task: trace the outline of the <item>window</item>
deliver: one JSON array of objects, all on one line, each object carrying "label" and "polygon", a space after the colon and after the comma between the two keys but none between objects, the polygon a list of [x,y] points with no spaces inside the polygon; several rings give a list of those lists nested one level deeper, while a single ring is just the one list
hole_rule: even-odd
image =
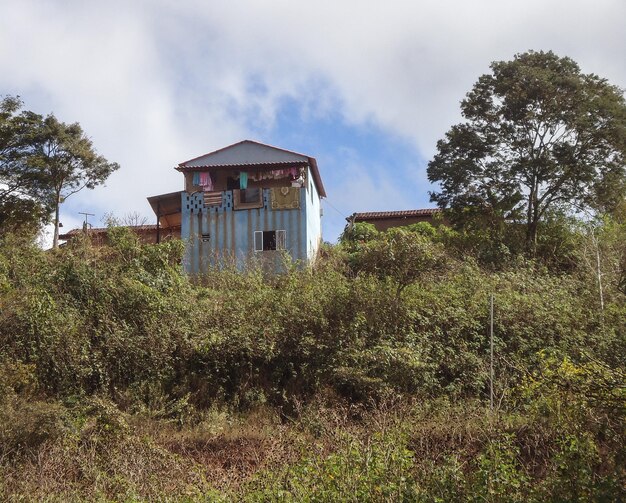
[{"label": "window", "polygon": [[286,249],[286,230],[277,230],[273,231],[254,231],[254,251],[257,252],[265,251],[284,250]]},{"label": "window", "polygon": [[246,209],[263,207],[263,193],[262,188],[255,188],[241,189],[233,190],[234,209]]},{"label": "window", "polygon": [[248,189],[243,189],[239,191],[240,195],[240,203],[248,204],[249,203],[257,203],[260,199],[261,193],[259,188],[250,188]]}]

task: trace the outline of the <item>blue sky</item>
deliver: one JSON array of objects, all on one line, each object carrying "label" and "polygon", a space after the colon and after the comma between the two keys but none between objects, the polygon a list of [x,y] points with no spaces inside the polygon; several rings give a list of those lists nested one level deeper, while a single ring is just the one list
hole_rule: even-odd
[{"label": "blue sky", "polygon": [[29,110],[54,114],[65,122],[79,121],[101,154],[122,166],[103,187],[73,195],[63,206],[61,216],[65,230],[81,224],[80,210],[96,214],[95,225],[108,212],[120,217],[136,212],[154,221],[145,197],[182,189],[181,175],[172,169],[179,162],[247,138],[316,156],[328,195],[323,218],[324,239],[334,242],[345,224],[344,217],[356,211],[393,210],[430,207],[425,169],[439,138],[459,119],[459,102],[493,60],[511,59],[516,52],[547,49],[576,59],[584,72],[599,74],[622,88],[626,87],[626,67],[624,63],[626,4],[623,0],[485,0],[355,1],[244,0],[228,2],[213,0],[148,0],[95,2],[79,0],[4,0],[0,20],[0,94],[20,94]]}]

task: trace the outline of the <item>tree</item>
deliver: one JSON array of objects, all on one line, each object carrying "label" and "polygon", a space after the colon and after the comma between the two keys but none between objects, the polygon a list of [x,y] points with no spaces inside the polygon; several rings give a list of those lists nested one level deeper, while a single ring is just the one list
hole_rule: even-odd
[{"label": "tree", "polygon": [[396,286],[396,298],[399,300],[402,293],[406,288],[422,279],[430,272],[443,270],[446,263],[446,258],[443,246],[439,243],[435,243],[428,237],[403,227],[391,229],[364,243],[357,254],[356,269],[387,278],[392,279]]},{"label": "tree", "polygon": [[42,117],[29,111],[20,111],[22,103],[18,97],[6,96],[0,102],[0,228],[5,232],[23,227],[29,227],[37,231],[40,224],[48,219],[51,209],[49,197],[49,188],[43,175],[40,171],[28,163],[28,159],[31,152],[33,133],[41,123]]},{"label": "tree", "polygon": [[59,213],[60,205],[70,196],[86,187],[92,189],[106,180],[110,174],[119,168],[119,164],[109,162],[103,157],[97,154],[90,139],[86,136],[78,123],[66,124],[58,121],[55,116],[51,114],[42,121],[32,139],[32,151],[29,157],[29,165],[37,169],[40,174],[44,176],[51,193],[54,212],[54,227],[53,248],[58,247],[59,225]]},{"label": "tree", "polygon": [[452,221],[462,223],[465,217],[492,215],[486,220],[515,221],[525,223],[527,250],[534,251],[536,245],[538,224],[550,209],[560,206],[592,207],[601,211],[609,211],[623,199],[626,186],[625,160],[626,156],[626,105],[622,91],[596,75],[582,73],[574,60],[547,52],[531,52],[515,55],[513,61],[494,62],[491,66],[492,73],[481,76],[460,105],[465,122],[453,126],[437,144],[437,153],[428,166],[428,180],[440,183],[440,192],[431,192],[431,200],[448,209]]}]

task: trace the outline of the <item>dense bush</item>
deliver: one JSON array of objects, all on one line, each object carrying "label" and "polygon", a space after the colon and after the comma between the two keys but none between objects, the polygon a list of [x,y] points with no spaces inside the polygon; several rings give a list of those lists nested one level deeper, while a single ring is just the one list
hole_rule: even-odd
[{"label": "dense bush", "polygon": [[[276,432],[288,424],[302,450],[294,453],[291,440],[281,437],[289,465],[277,460],[246,469],[246,482],[223,489],[230,499],[337,500],[437,500],[485,498],[492,501],[610,499],[624,492],[624,358],[626,354],[626,297],[620,289],[624,261],[623,224],[606,222],[569,230],[566,239],[543,259],[528,260],[512,253],[484,264],[495,245],[473,247],[468,235],[424,224],[380,234],[364,228],[338,246],[327,248],[312,270],[286,264],[282,274],[269,276],[252,262],[244,272],[227,267],[190,280],[180,272],[181,242],[143,245],[126,229],[111,229],[109,245],[100,247],[78,240],[57,251],[43,252],[26,240],[7,234],[0,243],[0,458],[27,471],[43,469],[34,461],[54,455],[75,485],[57,490],[90,497],[96,480],[107,480],[98,497],[151,498],[169,494],[165,484],[157,495],[126,465],[117,466],[115,478],[97,473],[126,448],[136,449],[136,462],[177,472],[183,465],[195,478],[203,466],[195,457],[217,442],[240,441],[211,434],[210,439],[173,447],[152,430],[141,433],[150,420],[204,439],[202,431],[217,431],[212,417],[251,417],[263,407],[277,415]],[[496,413],[485,414],[490,389],[489,297],[495,297],[494,382]],[[325,413],[345,409],[345,424],[334,429],[305,427],[312,415]],[[185,483],[170,486],[177,496],[188,490],[196,497],[211,490],[206,480],[184,478]],[[275,441],[274,434],[233,435],[244,444],[263,450]],[[17,472],[0,462],[0,471],[18,492]],[[330,409],[319,409],[320,396],[329,396]],[[380,412],[391,402],[396,412]],[[319,438],[323,449],[309,449]],[[565,484],[573,476],[579,485]]]}]

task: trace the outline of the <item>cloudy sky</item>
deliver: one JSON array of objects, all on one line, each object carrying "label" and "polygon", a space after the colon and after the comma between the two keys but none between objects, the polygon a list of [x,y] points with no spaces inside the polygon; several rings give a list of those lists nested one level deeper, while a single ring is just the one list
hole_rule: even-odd
[{"label": "cloudy sky", "polygon": [[61,210],[65,231],[81,224],[80,210],[96,214],[93,223],[100,226],[103,214],[112,212],[120,218],[135,211],[155,221],[145,197],[182,189],[182,176],[172,168],[185,160],[246,138],[261,141],[316,157],[329,196],[324,203],[324,239],[335,242],[349,214],[356,211],[393,210],[430,207],[425,169],[439,139],[459,118],[459,102],[493,60],[510,60],[514,54],[528,50],[550,50],[575,59],[585,73],[595,73],[626,89],[626,0],[432,0],[395,1],[343,0],[176,1],[2,0],[0,23],[0,95],[21,95],[26,108],[44,114],[53,112],[63,122],[80,122],[101,155],[122,165],[104,186],[72,196]]}]

